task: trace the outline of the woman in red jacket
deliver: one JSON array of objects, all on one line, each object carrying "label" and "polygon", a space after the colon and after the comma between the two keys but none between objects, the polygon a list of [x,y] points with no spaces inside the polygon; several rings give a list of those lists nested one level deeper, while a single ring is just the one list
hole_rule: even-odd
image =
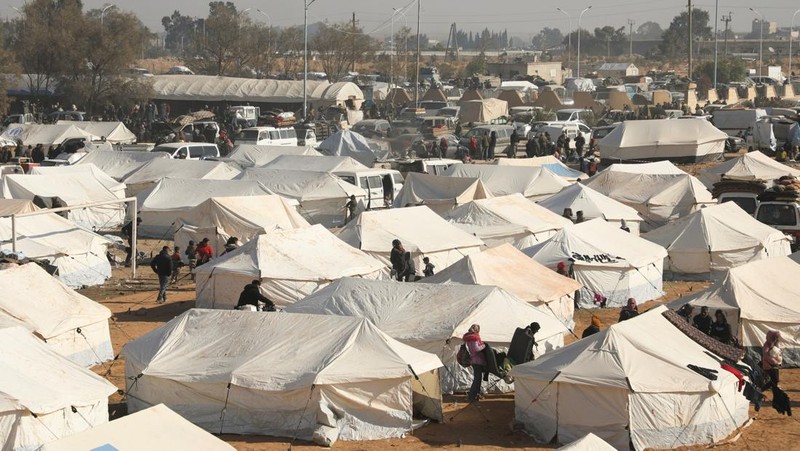
[{"label": "woman in red jacket", "polygon": [[485,344],[483,343],[479,334],[481,327],[477,324],[473,324],[462,338],[468,348],[470,355],[470,360],[473,372],[473,381],[468,396],[469,402],[474,402],[478,400],[480,394],[482,378],[486,361],[484,354]]},{"label": "woman in red jacket", "polygon": [[213,256],[213,250],[209,244],[209,238],[205,238],[196,246],[197,264],[198,266],[208,262]]}]

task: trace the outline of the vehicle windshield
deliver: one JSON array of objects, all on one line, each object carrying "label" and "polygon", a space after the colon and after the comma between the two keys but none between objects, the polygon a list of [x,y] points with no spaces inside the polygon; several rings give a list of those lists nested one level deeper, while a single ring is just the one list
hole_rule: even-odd
[{"label": "vehicle windshield", "polygon": [[157,146],[152,149],[152,152],[164,152],[170,154],[174,153],[176,149],[175,147],[161,146]]},{"label": "vehicle windshield", "polygon": [[730,197],[722,199],[721,203],[732,202],[738,206],[751,215],[755,213],[757,206],[756,199],[749,197]]},{"label": "vehicle windshield", "polygon": [[796,206],[793,204],[761,204],[758,211],[757,220],[765,224],[773,226],[793,226],[797,225],[796,210]]},{"label": "vehicle windshield", "polygon": [[601,128],[599,129],[595,129],[593,134],[595,139],[601,139],[608,135],[612,130],[613,132],[613,128]]},{"label": "vehicle windshield", "polygon": [[259,136],[259,130],[254,130],[246,129],[241,131],[240,140],[255,141],[257,141]]},{"label": "vehicle windshield", "polygon": [[557,121],[569,121],[571,118],[573,114],[572,112],[557,112],[556,115]]}]

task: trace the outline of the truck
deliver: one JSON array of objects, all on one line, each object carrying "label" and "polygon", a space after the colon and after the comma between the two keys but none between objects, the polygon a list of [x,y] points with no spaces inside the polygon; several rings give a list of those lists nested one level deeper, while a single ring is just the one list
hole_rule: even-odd
[{"label": "truck", "polygon": [[237,118],[237,120],[241,118],[242,119],[247,122],[247,127],[252,127],[256,126],[260,115],[261,114],[260,107],[251,106],[247,105],[242,105],[240,106],[232,106],[228,108],[230,115]]},{"label": "truck", "polygon": [[775,182],[775,184],[758,195],[758,203],[755,213],[755,218],[759,221],[781,231],[792,240],[792,252],[797,251],[800,237],[800,182],[794,176],[783,176]]},{"label": "truck", "polygon": [[[761,109],[723,109],[713,111],[711,120],[713,125],[730,136],[747,136],[747,147],[749,151],[754,150],[762,150],[775,151],[777,144],[772,125],[765,110]],[[746,135],[749,128],[750,136]]]}]

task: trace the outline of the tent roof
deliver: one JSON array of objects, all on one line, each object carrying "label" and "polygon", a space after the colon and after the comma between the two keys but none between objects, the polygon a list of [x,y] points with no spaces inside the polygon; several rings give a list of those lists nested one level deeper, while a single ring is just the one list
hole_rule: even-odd
[{"label": "tent roof", "polygon": [[459,261],[430,277],[423,278],[422,282],[435,284],[448,283],[487,285],[497,286],[527,302],[537,304],[555,301],[580,289],[581,285],[573,279],[560,275],[540,264],[509,244],[504,244],[499,246],[466,256]]},{"label": "tent roof", "polygon": [[654,120],[624,121],[596,144],[604,159],[609,152],[634,150],[639,149],[658,149],[676,146],[697,146],[709,143],[723,143],[729,136],[715,127],[709,121],[701,120],[652,119]]},{"label": "tent roof", "polygon": [[[441,367],[441,361],[434,355],[404,345],[391,338],[365,319],[328,315],[311,315],[288,313],[250,314],[238,311],[191,309],[155,330],[126,345],[123,351],[125,358],[141,365],[143,374],[153,377],[165,378],[182,383],[226,383],[255,390],[276,392],[296,390],[313,385],[326,385],[408,377],[413,375],[410,368],[419,374]],[[291,357],[287,359],[287,350],[291,350]],[[312,334],[308,331],[325,331]]]},{"label": "tent roof", "polygon": [[40,209],[33,204],[32,200],[26,199],[0,199],[0,218],[10,216],[14,214],[25,213],[35,211]]},{"label": "tent roof", "polygon": [[464,123],[469,122],[488,122],[499,117],[506,115],[509,107],[507,101],[494,98],[475,100],[463,100],[462,96],[458,117],[459,121]]},{"label": "tent roof", "polygon": [[[564,227],[557,234],[546,241],[533,246],[522,251],[545,266],[552,267],[559,262],[564,262],[571,258],[575,260],[575,266],[604,267],[639,268],[661,260],[667,256],[667,251],[663,247],[621,230],[618,226],[610,224],[602,219],[594,219],[583,223]],[[576,255],[590,257],[579,259]]]},{"label": "tent roof", "polygon": [[185,179],[228,180],[232,179],[238,175],[240,171],[223,162],[196,160],[166,159],[154,159],[147,163],[124,179],[125,184],[138,184],[151,182],[155,182],[165,177]]},{"label": "tent roof", "polygon": [[339,237],[347,243],[364,251],[389,253],[393,239],[399,239],[407,251],[427,253],[453,249],[477,247],[484,244],[479,238],[469,235],[443,219],[426,206],[380,210],[366,211],[357,216],[356,220],[350,222],[340,230]]},{"label": "tent roof", "polygon": [[585,180],[590,177],[586,174],[569,167],[551,155],[546,156],[527,158],[496,158],[494,164],[501,166],[524,166],[541,167],[566,180],[572,182],[578,179]]},{"label": "tent roof", "polygon": [[79,174],[86,177],[92,177],[96,179],[111,192],[117,192],[125,189],[125,184],[118,182],[93,164],[89,164],[62,166],[37,166],[32,168],[29,174],[36,175],[49,175],[53,176],[66,175],[72,175]]},{"label": "tent roof", "polygon": [[[92,202],[114,200],[124,197],[124,191],[118,190],[112,191],[101,181],[94,177],[86,176],[90,171],[78,170],[70,170],[63,174],[54,173],[46,175],[13,174],[4,176],[3,196],[7,198],[32,199],[37,195],[41,197],[59,197],[68,205],[77,205]],[[109,178],[118,187],[119,183]]]},{"label": "tent roof", "polygon": [[96,426],[86,431],[45,444],[40,451],[61,451],[114,449],[119,450],[176,449],[191,449],[207,451],[234,451],[235,448],[190,422],[164,405],[158,404],[150,408],[126,415],[113,421]]},{"label": "tent roof", "polygon": [[406,177],[402,188],[394,201],[394,207],[402,207],[408,205],[431,204],[448,204],[452,206],[461,205],[475,199],[483,199],[492,196],[479,179],[475,178],[447,177],[410,172]]},{"label": "tent roof", "polygon": [[[71,289],[33,262],[0,270],[0,286],[6,287],[0,297],[0,316],[7,316],[25,323],[25,327],[46,340],[68,331],[93,324],[107,321],[111,316],[110,310]],[[36,287],[33,293],[24,287]]]},{"label": "tent roof", "polygon": [[640,222],[642,219],[636,210],[596,191],[580,183],[576,183],[549,197],[538,204],[557,214],[562,213],[565,208],[571,208],[573,212],[583,211],[586,218],[603,218],[607,220],[623,220]]},{"label": "tent roof", "polygon": [[436,101],[445,102],[447,101],[447,97],[441,89],[435,88],[427,90],[423,97],[422,97],[421,101]]},{"label": "tent roof", "polygon": [[122,180],[124,179],[150,161],[156,159],[169,159],[168,153],[160,152],[120,151],[111,151],[95,150],[88,153],[74,164],[77,166],[92,164],[108,175],[116,180]]},{"label": "tent roof", "polygon": [[499,90],[505,90],[528,91],[538,91],[539,87],[533,83],[525,80],[503,80],[500,85]]},{"label": "tent roof", "polygon": [[248,168],[239,176],[239,180],[258,182],[271,192],[301,202],[335,198],[342,199],[342,208],[344,208],[345,199],[352,195],[359,197],[366,197],[366,191],[329,173],[323,172],[311,172],[296,170],[288,170],[264,168]]},{"label": "tent roof", "polygon": [[41,144],[46,147],[52,145],[58,145],[71,138],[84,138],[90,141],[94,139],[100,138],[71,124],[13,124],[4,131],[0,137],[14,141],[21,139],[24,145],[30,145],[34,146]]},{"label": "tent roof", "polygon": [[716,386],[733,379],[733,375],[721,371],[717,381],[712,381],[688,368],[689,363],[706,368],[719,368],[719,360],[669,322],[662,314],[666,310],[666,306],[659,306],[632,319],[612,325],[591,336],[563,348],[548,352],[534,361],[516,367],[511,371],[515,378],[540,380],[628,390],[638,393],[662,393],[666,392],[697,393],[717,392]]},{"label": "tent roof", "polygon": [[787,175],[791,175],[796,177],[800,177],[800,170],[799,170],[776,161],[759,151],[753,151],[745,154],[739,157],[729,160],[716,166],[706,169],[700,173],[699,178],[707,187],[711,187],[724,175],[726,179],[739,180],[765,180],[769,181]]},{"label": "tent roof", "polygon": [[314,172],[332,172],[344,170],[362,170],[368,167],[348,156],[318,156],[296,155],[281,155],[263,166],[265,169],[278,170],[290,170]]},{"label": "tent roof", "polygon": [[119,143],[124,144],[130,144],[135,143],[137,139],[135,134],[125,126],[122,122],[116,121],[106,122],[84,121],[58,121],[57,124],[73,125],[78,128],[94,136],[101,138],[105,137],[105,141],[115,144]]},{"label": "tent roof", "polygon": [[316,147],[325,155],[340,156],[348,156],[365,165],[371,167],[377,158],[369,143],[366,138],[357,133],[347,129],[343,129],[329,136]]},{"label": "tent roof", "polygon": [[442,345],[451,338],[460,339],[472,324],[480,323],[482,340],[489,342],[510,342],[514,332],[508,321],[513,317],[513,323],[523,327],[535,321],[540,323],[542,339],[567,333],[566,327],[550,315],[528,304],[500,288],[486,286],[453,284],[441,285],[401,283],[403,282],[345,278],[334,282],[302,300],[287,307],[287,312],[364,317],[390,336],[405,343],[433,341],[441,341]]},{"label": "tent roof", "polygon": [[786,239],[782,232],[762,223],[751,216],[733,202],[713,205],[701,209],[689,215],[671,222],[644,235],[643,238],[658,244],[671,251],[724,252],[736,251],[760,246],[767,247],[770,242]]},{"label": "tent roof", "polygon": [[244,229],[250,229],[268,231],[276,228],[287,229],[306,227],[310,225],[296,210],[288,201],[277,195],[257,195],[253,196],[241,196],[213,197],[208,199],[182,214],[179,218],[180,224],[200,228],[209,228],[216,227],[236,237],[235,232]]},{"label": "tent roof", "polygon": [[613,451],[617,450],[605,441],[591,432],[583,437],[568,444],[557,449],[560,451]]},{"label": "tent roof", "polygon": [[[202,101],[215,102],[219,101],[238,102],[293,103],[303,102],[303,81],[242,78],[199,75],[157,75],[152,77],[153,85],[153,99],[183,101]],[[308,80],[306,92],[309,98],[320,85],[328,85],[327,81]]]},{"label": "tent roof", "polygon": [[286,230],[273,230],[259,236],[236,249],[195,270],[199,273],[235,273],[270,279],[295,280],[301,281],[334,280],[342,277],[364,275],[385,269],[385,265],[372,257],[343,242],[321,225],[315,225],[309,227]]},{"label": "tent roof", "polygon": [[267,164],[276,158],[283,155],[309,155],[318,156],[322,155],[312,147],[308,146],[265,146],[246,144],[239,144],[234,149],[227,157],[221,160],[234,162],[243,167],[261,167]]},{"label": "tent roof", "polygon": [[115,386],[92,372],[79,366],[53,351],[43,342],[21,327],[0,328],[0,346],[4,350],[0,355],[0,411],[19,410],[26,410],[36,414],[47,414],[72,406],[84,406],[93,404],[107,397],[118,390]]},{"label": "tent roof", "polygon": [[388,93],[385,100],[387,103],[394,104],[403,104],[411,102],[411,98],[409,94],[405,89],[401,88],[392,88]]},{"label": "tent roof", "polygon": [[527,199],[519,193],[488,199],[476,200],[454,209],[444,215],[446,219],[471,234],[485,238],[528,232],[534,235],[560,229],[572,222]]},{"label": "tent roof", "polygon": [[269,194],[273,194],[261,184],[255,181],[229,180],[207,180],[168,178],[162,178],[153,188],[138,194],[140,211],[172,210],[179,208],[187,210],[213,197],[232,196],[261,196]]},{"label": "tent roof", "polygon": [[511,108],[524,105],[525,103],[520,94],[520,92],[513,89],[508,89],[504,90],[501,90],[497,97],[497,99],[507,102],[508,108]]},{"label": "tent roof", "polygon": [[352,98],[356,100],[364,100],[364,95],[362,91],[355,83],[349,82],[336,82],[331,84],[327,84],[321,83],[315,88],[310,97],[312,101],[335,102],[340,102]]},{"label": "tent roof", "polygon": [[527,197],[544,197],[557,193],[564,187],[570,185],[566,181],[550,172],[538,167],[524,167],[463,164],[459,165],[453,165],[445,171],[445,175],[459,177],[479,177],[493,195],[498,196],[519,193]]},{"label": "tent roof", "polygon": [[478,90],[474,89],[466,90],[459,101],[459,105],[463,105],[463,102],[471,101],[476,100],[483,100],[483,97]]},{"label": "tent roof", "polygon": [[[74,256],[96,251],[99,246],[111,244],[110,240],[78,226],[72,222],[54,213],[19,218],[16,221],[17,249],[30,258],[55,258],[70,255]],[[0,249],[11,249],[11,240],[12,230],[10,218],[1,218],[0,223]]]}]

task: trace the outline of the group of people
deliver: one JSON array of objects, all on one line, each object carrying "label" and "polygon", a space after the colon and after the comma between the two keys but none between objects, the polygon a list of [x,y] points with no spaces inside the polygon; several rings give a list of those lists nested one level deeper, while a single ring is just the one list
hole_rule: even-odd
[{"label": "group of people", "polygon": [[[393,277],[398,281],[413,282],[420,279],[416,272],[416,268],[413,257],[410,252],[405,250],[402,243],[399,239],[392,240],[392,248],[390,252],[390,261],[392,268],[391,272]],[[423,258],[424,267],[423,272],[424,277],[434,276],[435,266],[427,256]]]},{"label": "group of people", "polygon": [[709,313],[709,308],[706,306],[701,307],[700,311],[697,315],[693,315],[694,311],[694,306],[690,304],[685,304],[677,313],[692,324],[700,331],[709,336],[725,344],[734,344],[734,338],[731,332],[731,328],[723,311],[719,309],[716,310],[713,319]]},{"label": "group of people", "polygon": [[479,136],[470,136],[468,147],[470,159],[474,160],[478,159],[488,161],[494,160],[495,156],[495,151],[497,143],[497,135],[496,131],[489,132],[488,130]]},{"label": "group of people", "polygon": [[[157,299],[157,303],[161,304],[166,302],[167,298],[167,289],[169,285],[178,283],[181,269],[185,265],[181,251],[180,246],[174,246],[170,252],[170,246],[163,246],[160,252],[151,260],[150,265],[154,273],[158,276],[159,288]],[[195,280],[194,269],[198,266],[206,263],[213,258],[213,251],[208,238],[204,238],[199,244],[195,244],[191,239],[184,253],[189,263],[190,275],[193,281]],[[130,252],[129,250],[126,263],[130,264]]]}]

